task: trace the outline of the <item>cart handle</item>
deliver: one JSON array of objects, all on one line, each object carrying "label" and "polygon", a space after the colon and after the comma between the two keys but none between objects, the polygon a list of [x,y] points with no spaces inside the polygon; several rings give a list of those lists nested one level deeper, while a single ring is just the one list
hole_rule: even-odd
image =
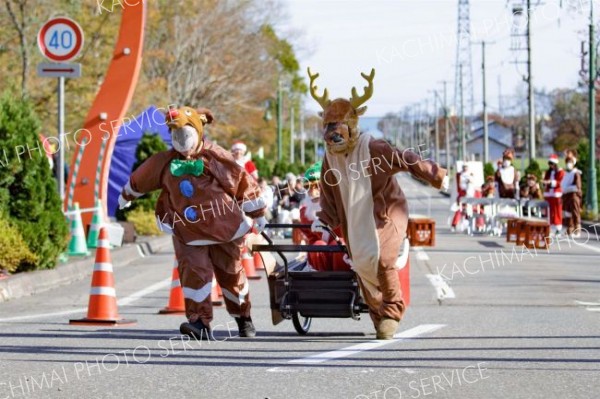
[{"label": "cart handle", "polygon": [[[273,229],[282,228],[304,228],[309,229],[313,226],[310,224],[277,224],[271,223],[265,225],[265,228],[275,228]],[[323,229],[326,230],[339,246],[343,246],[344,245],[341,240],[339,236],[333,231],[333,229],[326,225],[323,225]]]}]

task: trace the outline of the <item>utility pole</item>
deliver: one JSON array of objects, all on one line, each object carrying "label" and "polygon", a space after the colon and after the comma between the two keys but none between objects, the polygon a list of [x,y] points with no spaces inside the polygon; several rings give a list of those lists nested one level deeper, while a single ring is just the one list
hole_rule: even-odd
[{"label": "utility pole", "polygon": [[440,161],[440,156],[439,151],[440,147],[439,138],[439,108],[435,105],[437,105],[438,95],[437,91],[434,90],[434,102],[433,100],[434,108],[434,114],[433,112],[434,120],[434,152],[435,160],[438,164]]},{"label": "utility pole", "polygon": [[292,96],[290,103],[291,112],[290,113],[290,162],[291,164],[295,163],[295,142],[294,144],[295,136],[295,102],[293,97]]},{"label": "utility pole", "polygon": [[465,148],[464,116],[464,105],[463,86],[462,69],[463,67],[461,63],[459,66],[459,84],[460,106],[460,112],[458,124],[458,134],[459,138],[458,149],[458,154],[457,159],[463,161]]},{"label": "utility pole", "polygon": [[299,110],[300,114],[300,134],[301,144],[300,153],[301,161],[302,165],[305,165],[305,139],[304,120],[304,116],[303,107],[301,106]]},{"label": "utility pole", "polygon": [[590,13],[589,36],[589,156],[589,175],[587,187],[587,209],[596,217],[598,213],[598,201],[596,179],[596,170],[595,166],[596,158],[596,134],[595,105],[596,95],[595,84],[597,75],[596,56],[595,33],[593,7],[594,0],[590,0]]},{"label": "utility pole", "polygon": [[277,160],[280,161],[282,160],[283,151],[282,144],[282,113],[283,111],[282,96],[281,79],[278,83],[277,98]]},{"label": "utility pole", "polygon": [[446,136],[445,134],[446,160],[446,170],[450,170],[451,165],[450,152],[450,130],[449,115],[447,103],[447,81],[443,81],[444,90],[444,110],[445,128]]},{"label": "utility pole", "polygon": [[531,19],[532,15],[531,4],[531,0],[527,0],[527,65],[528,75],[527,79],[528,87],[528,99],[529,135],[529,156],[530,162],[535,159],[536,153],[536,143],[535,120],[534,88],[533,84],[532,61],[532,38]]},{"label": "utility pole", "polygon": [[481,41],[480,43],[482,47],[482,95],[483,117],[483,160],[484,164],[489,163],[489,136],[487,103],[486,88],[487,83],[486,80],[486,44],[489,44],[485,41]]}]

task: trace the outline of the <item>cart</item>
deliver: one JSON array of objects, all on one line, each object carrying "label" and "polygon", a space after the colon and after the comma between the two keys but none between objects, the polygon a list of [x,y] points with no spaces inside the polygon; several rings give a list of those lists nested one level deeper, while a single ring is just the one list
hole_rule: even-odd
[{"label": "cart", "polygon": [[[266,270],[268,281],[273,324],[277,325],[286,319],[291,319],[295,329],[300,335],[306,335],[310,329],[312,318],[351,318],[359,321],[361,313],[368,313],[368,308],[361,298],[359,285],[356,274],[352,271],[310,271],[307,260],[297,259],[288,259],[286,253],[311,252],[342,252],[347,253],[347,249],[331,229],[325,228],[338,244],[333,246],[307,245],[275,244],[265,232],[261,233],[269,244],[254,245],[252,250],[258,252],[276,252],[281,258],[284,264],[278,264],[273,271]],[[308,228],[312,225],[300,224],[267,224],[266,229],[291,229]]]}]

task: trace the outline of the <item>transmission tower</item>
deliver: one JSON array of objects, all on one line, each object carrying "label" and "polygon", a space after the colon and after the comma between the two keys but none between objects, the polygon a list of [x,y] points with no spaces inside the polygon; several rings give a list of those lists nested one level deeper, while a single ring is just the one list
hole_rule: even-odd
[{"label": "transmission tower", "polygon": [[[465,105],[465,111],[468,112],[468,116],[474,115],[474,99],[473,76],[471,46],[471,33],[470,10],[469,0],[458,0],[458,9],[457,50],[456,54],[454,104],[457,111],[461,100],[461,95]],[[463,91],[461,94],[460,86],[462,80]]]}]

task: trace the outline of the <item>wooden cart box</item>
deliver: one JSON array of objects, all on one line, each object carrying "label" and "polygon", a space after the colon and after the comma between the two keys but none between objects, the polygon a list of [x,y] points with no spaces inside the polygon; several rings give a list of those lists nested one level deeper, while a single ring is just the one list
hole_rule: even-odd
[{"label": "wooden cart box", "polygon": [[408,224],[408,233],[409,241],[411,246],[429,246],[431,247],[435,245],[435,222],[433,219],[424,217],[410,217]]},{"label": "wooden cart box", "polygon": [[550,227],[548,222],[543,219],[538,219],[530,218],[525,221],[524,228],[524,245],[528,248],[541,248],[545,249],[547,247],[547,243],[546,239],[550,234]]},{"label": "wooden cart box", "polygon": [[525,220],[521,218],[511,218],[506,221],[506,242],[513,242],[515,243],[520,241],[520,239],[523,240],[525,239],[524,232],[525,234]]}]

